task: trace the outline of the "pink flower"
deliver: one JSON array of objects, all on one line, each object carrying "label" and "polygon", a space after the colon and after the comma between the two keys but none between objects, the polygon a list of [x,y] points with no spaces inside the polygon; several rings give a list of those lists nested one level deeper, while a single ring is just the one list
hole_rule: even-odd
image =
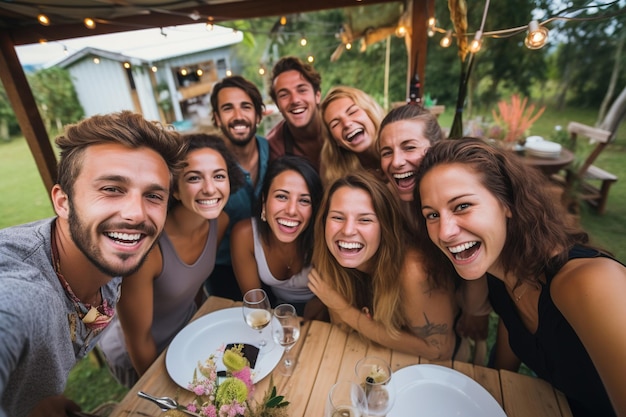
[{"label": "pink flower", "polygon": [[232,417],[243,416],[246,410],[246,406],[243,404],[239,404],[236,400],[231,404],[226,404],[221,407],[219,411],[219,417]]},{"label": "pink flower", "polygon": [[211,404],[204,407],[202,407],[201,412],[203,416],[210,417],[217,417],[217,413],[216,409],[214,405]]},{"label": "pink flower", "polygon": [[232,375],[237,378],[244,382],[248,390],[248,399],[252,398],[254,391],[254,384],[252,380],[251,368],[247,366],[242,369],[238,371],[233,372]]}]

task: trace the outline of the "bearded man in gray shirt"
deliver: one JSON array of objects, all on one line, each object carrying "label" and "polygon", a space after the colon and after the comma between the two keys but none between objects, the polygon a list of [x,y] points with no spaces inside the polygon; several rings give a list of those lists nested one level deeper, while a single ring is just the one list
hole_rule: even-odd
[{"label": "bearded man in gray shirt", "polygon": [[70,126],[55,140],[61,151],[57,183],[50,192],[57,217],[0,230],[0,417],[66,416],[68,411],[77,411],[80,407],[62,395],[70,369],[94,347],[102,331],[112,319],[122,277],[136,271],[156,241],[164,226],[172,175],[180,166],[183,154],[178,135],[131,112],[126,111],[103,116],[97,115]]}]

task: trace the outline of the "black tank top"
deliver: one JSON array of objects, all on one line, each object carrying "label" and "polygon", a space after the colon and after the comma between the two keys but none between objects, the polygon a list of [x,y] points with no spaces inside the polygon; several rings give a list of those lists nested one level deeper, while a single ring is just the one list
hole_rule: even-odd
[{"label": "black tank top", "polygon": [[[573,329],[555,305],[550,297],[549,288],[554,277],[561,267],[545,270],[547,284],[542,286],[538,306],[539,322],[535,335],[528,331],[517,313],[515,306],[502,281],[488,274],[489,299],[494,310],[502,319],[509,333],[509,343],[516,356],[541,378],[547,381],[566,395],[574,416],[616,416],[603,384],[585,348]],[[576,246],[569,251],[568,259],[603,257],[609,256],[591,248]],[[604,277],[598,276],[594,279],[601,279]]]}]

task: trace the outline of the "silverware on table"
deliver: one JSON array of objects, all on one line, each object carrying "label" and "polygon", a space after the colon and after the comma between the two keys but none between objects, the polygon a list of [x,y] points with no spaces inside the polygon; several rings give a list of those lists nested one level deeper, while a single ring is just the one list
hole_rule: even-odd
[{"label": "silverware on table", "polygon": [[178,410],[183,412],[189,415],[197,417],[202,417],[198,414],[190,411],[185,408],[177,403],[177,401],[172,398],[168,397],[159,397],[153,396],[142,391],[138,391],[137,395],[141,398],[147,399],[155,404],[163,411],[174,410]]}]

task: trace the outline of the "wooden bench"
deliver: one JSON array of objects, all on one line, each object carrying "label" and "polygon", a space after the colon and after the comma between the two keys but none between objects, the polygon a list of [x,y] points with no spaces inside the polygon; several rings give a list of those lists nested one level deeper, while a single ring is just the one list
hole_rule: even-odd
[{"label": "wooden bench", "polygon": [[602,129],[593,127],[576,122],[570,122],[568,126],[568,131],[573,144],[575,144],[578,136],[585,136],[597,143],[591,154],[587,157],[581,166],[576,171],[568,170],[567,175],[567,183],[569,187],[575,187],[576,194],[579,199],[586,201],[597,209],[598,213],[603,214],[605,210],[610,186],[618,180],[617,176],[592,164],[598,156],[610,142],[612,136],[612,132]]}]

